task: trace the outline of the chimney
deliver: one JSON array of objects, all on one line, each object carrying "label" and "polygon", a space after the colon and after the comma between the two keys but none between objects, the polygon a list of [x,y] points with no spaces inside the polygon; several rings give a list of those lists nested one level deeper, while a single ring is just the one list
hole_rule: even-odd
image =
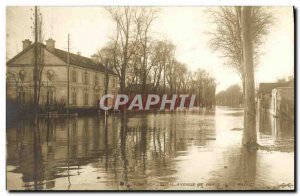
[{"label": "chimney", "polygon": [[23,50],[24,50],[31,45],[32,42],[28,39],[24,39],[26,40],[22,41],[23,45]]},{"label": "chimney", "polygon": [[94,55],[91,55],[91,60],[96,63],[98,63],[98,56],[96,54],[92,54]]},{"label": "chimney", "polygon": [[50,39],[46,40],[46,47],[48,50],[53,52],[55,49],[55,42],[52,38],[48,38]]}]

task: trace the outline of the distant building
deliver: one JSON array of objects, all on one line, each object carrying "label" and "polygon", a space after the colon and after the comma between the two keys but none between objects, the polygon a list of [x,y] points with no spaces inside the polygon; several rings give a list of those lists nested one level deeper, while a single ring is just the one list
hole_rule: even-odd
[{"label": "distant building", "polygon": [[153,93],[153,94],[157,93],[154,88],[154,84],[150,83],[148,83],[144,88],[142,84],[132,84],[127,87],[126,88],[126,92],[130,95],[132,95],[144,93]]},{"label": "distant building", "polygon": [[281,116],[288,117],[292,117],[293,119],[294,113],[294,88],[292,87],[279,87],[272,90],[272,97],[270,111],[271,114],[277,117]]},{"label": "distant building", "polygon": [[282,82],[278,83],[261,83],[259,84],[258,95],[258,108],[261,109],[265,110],[269,110],[271,105],[272,91],[274,89],[280,87],[287,87],[291,86],[291,83],[289,82]]},{"label": "distant building", "polygon": [[[97,106],[100,98],[104,93],[105,71],[105,67],[97,62],[93,59],[81,56],[79,52],[78,54],[69,53],[69,100],[70,108],[92,108]],[[48,39],[45,45],[41,43],[38,43],[39,54],[41,54],[42,64],[42,70],[40,88],[39,103],[40,107],[58,104],[66,104],[67,96],[67,64],[68,52],[55,48],[55,41],[52,39]],[[23,41],[23,50],[18,54],[7,62],[7,102],[20,105],[25,105],[33,102],[34,86],[33,74],[34,72],[34,49],[36,44],[31,44],[31,41],[27,39]],[[109,84],[108,93],[117,94],[117,85],[118,83],[117,76],[112,70],[108,70],[109,76]]]}]

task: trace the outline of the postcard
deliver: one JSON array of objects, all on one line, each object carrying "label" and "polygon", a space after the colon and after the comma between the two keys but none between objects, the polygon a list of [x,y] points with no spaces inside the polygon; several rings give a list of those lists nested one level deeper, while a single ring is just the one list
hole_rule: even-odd
[{"label": "postcard", "polygon": [[295,102],[294,7],[232,6],[179,6],[81,6],[6,6],[6,190],[12,191],[218,191],[295,191]]}]

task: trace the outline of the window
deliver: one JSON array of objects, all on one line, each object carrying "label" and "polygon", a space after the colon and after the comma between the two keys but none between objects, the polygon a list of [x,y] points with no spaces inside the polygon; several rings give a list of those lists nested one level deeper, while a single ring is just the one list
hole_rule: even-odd
[{"label": "window", "polygon": [[71,101],[72,105],[76,105],[77,103],[77,92],[75,88],[72,88],[71,91],[71,99],[72,103]]},{"label": "window", "polygon": [[89,84],[88,75],[87,71],[86,73],[85,71],[83,74],[83,83],[85,84]]},{"label": "window", "polygon": [[[26,73],[24,70],[21,70],[19,73],[19,79],[22,81],[24,81]],[[33,71],[33,73],[34,73],[34,72]]]},{"label": "window", "polygon": [[116,85],[116,79],[114,77],[112,80],[112,87],[114,88]]},{"label": "window", "polygon": [[88,105],[89,95],[88,89],[84,89],[83,91],[83,95],[84,105]]},{"label": "window", "polygon": [[53,81],[54,73],[55,72],[51,69],[49,69],[46,74],[49,81]]},{"label": "window", "polygon": [[99,79],[97,75],[95,75],[95,86],[98,86],[99,84]]},{"label": "window", "polygon": [[[33,69],[33,75],[32,73],[33,78],[33,82],[35,79],[36,78],[37,78],[37,79],[38,81],[41,76],[42,76],[40,71],[42,70],[39,70],[39,67],[37,70],[37,77],[36,76],[35,78],[35,69]],[[24,76],[25,78],[25,75]]]},{"label": "window", "polygon": [[71,75],[71,81],[75,83],[77,82],[77,72],[74,68],[74,70],[72,70]]}]

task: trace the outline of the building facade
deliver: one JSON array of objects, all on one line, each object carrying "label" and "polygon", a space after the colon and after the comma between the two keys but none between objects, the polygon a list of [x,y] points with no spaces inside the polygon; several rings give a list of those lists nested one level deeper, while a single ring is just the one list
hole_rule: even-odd
[{"label": "building facade", "polygon": [[267,111],[269,111],[271,107],[272,94],[272,90],[276,88],[283,87],[288,87],[292,86],[292,83],[288,82],[280,82],[282,83],[276,82],[278,83],[261,83],[259,84],[258,95],[257,100],[258,98],[258,108]]},{"label": "building facade", "polygon": [[272,97],[270,111],[271,114],[277,117],[288,117],[293,119],[294,117],[294,88],[292,87],[280,87],[272,90]]},{"label": "building facade", "polygon": [[[48,39],[45,45],[41,43],[37,43],[37,53],[39,58],[38,71],[38,94],[40,107],[46,106],[62,105],[66,105],[67,101],[68,83],[68,61],[69,63],[69,104],[70,108],[94,108],[98,106],[99,100],[104,93],[105,87],[105,73],[108,73],[109,78],[108,93],[116,95],[118,88],[118,79],[116,74],[110,69],[105,70],[105,67],[97,62],[94,57],[90,58],[84,57],[79,54],[68,53],[68,52],[55,48],[55,41],[52,39]],[[33,103],[34,85],[35,47],[36,43],[32,44],[30,40],[23,40],[23,50],[18,54],[7,62],[7,102],[19,105],[29,105]]]}]

